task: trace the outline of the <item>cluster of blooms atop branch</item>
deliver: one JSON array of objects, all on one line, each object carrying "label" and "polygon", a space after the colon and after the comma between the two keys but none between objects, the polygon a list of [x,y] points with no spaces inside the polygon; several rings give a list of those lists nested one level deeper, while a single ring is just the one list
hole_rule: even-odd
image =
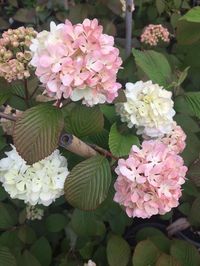
[{"label": "cluster of blooms atop branch", "polygon": [[63,195],[64,191],[63,189],[65,180],[69,173],[67,166],[67,161],[65,157],[61,156],[59,150],[55,150],[51,155],[44,159],[31,165],[27,165],[25,161],[21,157],[16,150],[14,146],[12,146],[12,150],[6,153],[7,157],[0,160],[0,179],[5,189],[9,194],[11,198],[15,198],[23,200],[31,205],[42,204],[46,206],[50,205],[55,199]]},{"label": "cluster of blooms atop branch", "polygon": [[55,25],[52,21],[50,27],[50,32],[46,31],[40,32],[34,40],[30,48],[33,53],[33,57],[31,63],[36,69],[36,74],[44,86],[46,91],[49,96],[56,96],[58,100],[62,97],[69,98],[73,101],[82,100],[83,104],[90,106],[107,102],[111,103],[118,95],[118,91],[122,85],[116,82],[116,75],[122,63],[118,49],[114,47],[114,37],[102,33],[103,29],[98,23],[97,19],[90,20],[86,18],[82,24],[78,24],[72,25],[70,21],[66,20],[64,24]]},{"label": "cluster of blooms atop branch", "polygon": [[127,101],[123,103],[116,104],[116,111],[120,114],[122,122],[127,122],[129,128],[136,126],[137,130],[137,134],[142,134],[151,137],[158,137],[162,136],[171,132],[173,124],[173,117],[175,114],[173,107],[174,104],[171,98],[173,93],[165,90],[157,84],[153,84],[152,81],[142,82],[144,81],[139,81],[134,84],[130,83],[127,83],[126,86],[125,94]]},{"label": "cluster of blooms atop branch", "polygon": [[118,166],[116,170],[118,177],[114,186],[116,191],[114,200],[125,207],[127,215],[130,217],[136,217],[147,218],[157,214],[164,214],[170,211],[174,207],[178,207],[178,201],[181,195],[181,186],[185,181],[185,175],[188,167],[183,166],[183,159],[173,151],[165,144],[158,140],[150,140],[142,142],[142,147],[140,150],[137,146],[133,145],[131,151],[127,160],[121,159],[118,162]]},{"label": "cluster of blooms atop branch", "polygon": [[96,266],[96,263],[91,260],[90,260],[86,263],[84,263],[84,266]]},{"label": "cluster of blooms atop branch", "polygon": [[44,210],[41,209],[36,206],[28,205],[26,207],[26,218],[29,220],[41,220],[44,214]]},{"label": "cluster of blooms atop branch", "polygon": [[162,42],[168,43],[170,40],[170,35],[168,29],[167,29],[161,25],[162,24],[156,25],[151,24],[146,27],[145,28],[141,36],[141,42],[147,44],[151,46],[157,46],[159,42],[160,41],[164,41]]},{"label": "cluster of blooms atop branch", "polygon": [[29,47],[32,39],[37,35],[36,31],[32,28],[21,27],[15,30],[10,29],[2,34],[2,38],[0,40],[0,77],[4,77],[8,82],[19,79],[28,78],[30,75],[30,68],[29,63],[32,57]]}]

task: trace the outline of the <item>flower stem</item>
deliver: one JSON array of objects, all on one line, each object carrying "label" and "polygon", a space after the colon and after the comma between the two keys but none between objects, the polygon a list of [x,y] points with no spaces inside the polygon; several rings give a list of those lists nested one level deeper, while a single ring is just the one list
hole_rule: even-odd
[{"label": "flower stem", "polygon": [[126,45],[125,43],[126,56],[129,57],[131,53],[132,43],[132,15],[133,9],[132,11],[133,4],[133,0],[126,0]]},{"label": "flower stem", "polygon": [[25,77],[24,82],[25,96],[25,101],[27,105],[28,108],[29,106],[29,98],[28,85],[27,79]]}]

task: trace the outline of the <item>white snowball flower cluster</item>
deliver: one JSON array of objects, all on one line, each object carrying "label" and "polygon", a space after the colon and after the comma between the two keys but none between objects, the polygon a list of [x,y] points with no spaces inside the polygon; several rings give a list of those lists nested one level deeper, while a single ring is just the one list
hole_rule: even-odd
[{"label": "white snowball flower cluster", "polygon": [[161,137],[165,134],[171,132],[173,125],[173,117],[175,114],[173,107],[174,104],[171,98],[172,97],[172,93],[164,89],[157,84],[153,84],[152,81],[142,82],[144,81],[139,81],[134,84],[132,83],[127,83],[125,93],[127,101],[123,103],[116,104],[116,110],[118,114],[120,114],[122,122],[127,122],[129,128],[136,126],[137,130],[137,134],[143,134],[144,136],[155,137]]},{"label": "white snowball flower cluster", "polygon": [[26,208],[26,218],[29,220],[41,220],[44,214],[44,210],[41,209],[35,206],[27,205]]},{"label": "white snowball flower cluster", "polygon": [[31,165],[27,165],[27,163],[21,157],[16,150],[16,148],[12,145],[12,150],[6,153],[7,157],[0,160],[0,179],[5,189],[9,194],[11,198],[19,199],[23,200],[31,205],[42,204],[46,206],[50,205],[55,199],[60,197],[64,192],[64,184],[65,180],[69,173],[67,166],[67,159],[60,154],[59,150],[55,150],[51,155],[44,159]]},{"label": "white snowball flower cluster", "polygon": [[84,266],[96,266],[96,262],[95,264],[92,260],[89,260],[88,263],[85,263]]}]

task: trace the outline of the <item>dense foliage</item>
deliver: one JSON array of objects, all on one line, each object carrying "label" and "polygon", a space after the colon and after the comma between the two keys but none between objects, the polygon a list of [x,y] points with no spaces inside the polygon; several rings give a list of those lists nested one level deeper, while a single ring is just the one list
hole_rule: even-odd
[{"label": "dense foliage", "polygon": [[[7,62],[0,67],[0,98],[1,112],[15,121],[11,121],[1,117],[0,140],[0,181],[4,184],[0,188],[0,266],[74,266],[83,265],[94,266],[93,261],[98,266],[160,266],[164,265],[191,266],[200,266],[200,256],[197,249],[198,244],[182,234],[167,237],[166,227],[179,218],[186,218],[190,233],[196,232],[197,241],[200,224],[200,130],[199,126],[200,112],[200,30],[200,8],[197,1],[179,0],[136,0],[133,9],[132,53],[127,58],[125,50],[125,1],[116,0],[80,1],[67,0],[63,1],[33,0],[19,1],[18,0],[2,1],[0,12],[0,27],[4,40],[0,44],[0,63]],[[149,161],[150,153],[166,166],[158,170],[171,187],[170,202],[166,191],[166,197],[158,198],[141,213],[139,205],[145,204],[145,194],[140,194],[147,189],[142,180],[131,181],[130,167],[140,166],[140,174],[152,170],[145,168]],[[139,97],[149,89],[153,92],[150,96],[156,99],[161,108],[153,123],[149,126],[155,108],[143,110],[138,114],[129,112],[143,106],[143,98]],[[63,37],[56,49],[51,49],[50,40],[57,41],[60,28],[51,23],[51,34],[41,31],[49,28],[50,22],[60,23],[68,19],[64,27],[68,35]],[[60,142],[60,136],[68,132],[67,138],[68,144],[72,141],[69,137],[78,138],[78,148],[70,150],[65,142]],[[78,52],[66,55],[66,49],[75,49],[70,37],[75,35],[81,32],[81,41],[76,43]],[[113,46],[112,38],[106,37],[102,34],[96,20],[90,23],[85,18],[93,19],[97,18],[105,33],[114,36],[115,44],[119,51]],[[126,206],[128,194],[126,188],[132,184],[139,194],[130,195],[128,201],[131,207]],[[40,33],[41,41],[31,43],[36,34],[35,30]],[[88,67],[96,74],[90,79],[87,71]],[[89,156],[84,157],[81,148],[86,149]],[[171,171],[175,176],[175,184],[170,179]],[[135,96],[132,92],[135,88],[140,92]],[[98,36],[98,44],[94,42],[93,36]],[[142,145],[143,138],[147,140],[148,145]],[[75,24],[84,22],[85,28]],[[159,138],[159,145],[154,143],[155,138]],[[126,175],[132,183],[123,180]],[[156,192],[162,186],[154,185]],[[56,60],[52,64],[49,54]],[[108,69],[102,68],[106,60]],[[17,28],[23,25],[31,29]],[[95,92],[95,97],[91,97],[91,91]],[[47,95],[42,95],[44,87]],[[90,66],[85,63],[86,59],[90,62]],[[151,180],[147,186],[152,188]],[[58,64],[62,60],[63,68]],[[185,181],[186,165],[188,169]],[[147,96],[144,101],[151,101]],[[149,218],[155,214],[150,220],[140,218]],[[99,83],[99,75],[103,79]],[[51,181],[51,189],[47,189]],[[117,82],[115,78],[118,69]],[[172,130],[171,136],[168,129]],[[135,162],[136,156],[139,162]]]}]

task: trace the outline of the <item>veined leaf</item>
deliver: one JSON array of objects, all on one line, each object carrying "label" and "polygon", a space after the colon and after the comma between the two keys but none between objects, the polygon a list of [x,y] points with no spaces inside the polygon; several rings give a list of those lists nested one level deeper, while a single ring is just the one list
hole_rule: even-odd
[{"label": "veined leaf", "polygon": [[62,131],[64,122],[61,110],[49,104],[42,104],[26,110],[17,120],[14,131],[14,144],[17,150],[24,160],[26,160],[28,164],[32,164],[38,161],[43,159],[48,156],[57,148],[61,131]]},{"label": "veined leaf", "polygon": [[12,254],[7,247],[0,246],[0,265],[3,266],[17,266],[16,260],[14,256]]},{"label": "veined leaf", "polygon": [[114,156],[118,156],[120,157],[128,155],[133,144],[134,145],[139,145],[139,141],[138,137],[132,134],[123,135],[118,131],[116,123],[112,125],[109,136],[109,147]]},{"label": "veined leaf", "polygon": [[136,247],[133,256],[132,261],[134,266],[140,266],[155,265],[156,262],[161,253],[159,249],[149,240],[143,240],[145,241],[141,241]]},{"label": "veined leaf", "polygon": [[169,63],[165,56],[163,54],[156,52],[152,50],[146,51],[141,51],[134,49],[133,50],[133,55],[134,55],[137,66],[142,69],[142,70],[150,80],[154,81],[153,82],[165,87],[168,87],[172,77],[172,71]]},{"label": "veined leaf", "polygon": [[177,240],[175,240],[173,245],[172,243],[170,254],[180,262],[182,266],[199,266],[200,264],[200,256],[198,251],[194,246],[189,243],[185,241]]},{"label": "veined leaf", "polygon": [[68,176],[65,182],[65,196],[67,201],[74,207],[84,210],[92,210],[97,208],[105,199],[108,193],[109,188],[111,181],[111,173],[109,164],[106,158],[99,155],[88,159],[76,165],[72,170]]},{"label": "veined leaf", "polygon": [[198,118],[200,118],[200,92],[187,92],[189,93],[185,93],[185,96],[184,94],[187,103],[192,110],[193,111],[193,115],[197,117]]},{"label": "veined leaf", "polygon": [[128,244],[122,237],[116,235],[112,235],[108,241],[107,248],[107,256],[108,262],[110,266],[127,266],[131,255],[130,248]]},{"label": "veined leaf", "polygon": [[83,137],[91,135],[93,135],[102,131],[103,129],[104,124],[104,120],[103,115],[98,106],[91,108],[85,106],[79,105],[75,105],[75,106],[69,113],[65,118],[66,125],[65,126],[66,131],[72,133],[78,137]]},{"label": "veined leaf", "polygon": [[164,253],[158,258],[158,259],[155,266],[181,266],[181,265],[177,259],[176,259],[172,256],[168,255]]}]

